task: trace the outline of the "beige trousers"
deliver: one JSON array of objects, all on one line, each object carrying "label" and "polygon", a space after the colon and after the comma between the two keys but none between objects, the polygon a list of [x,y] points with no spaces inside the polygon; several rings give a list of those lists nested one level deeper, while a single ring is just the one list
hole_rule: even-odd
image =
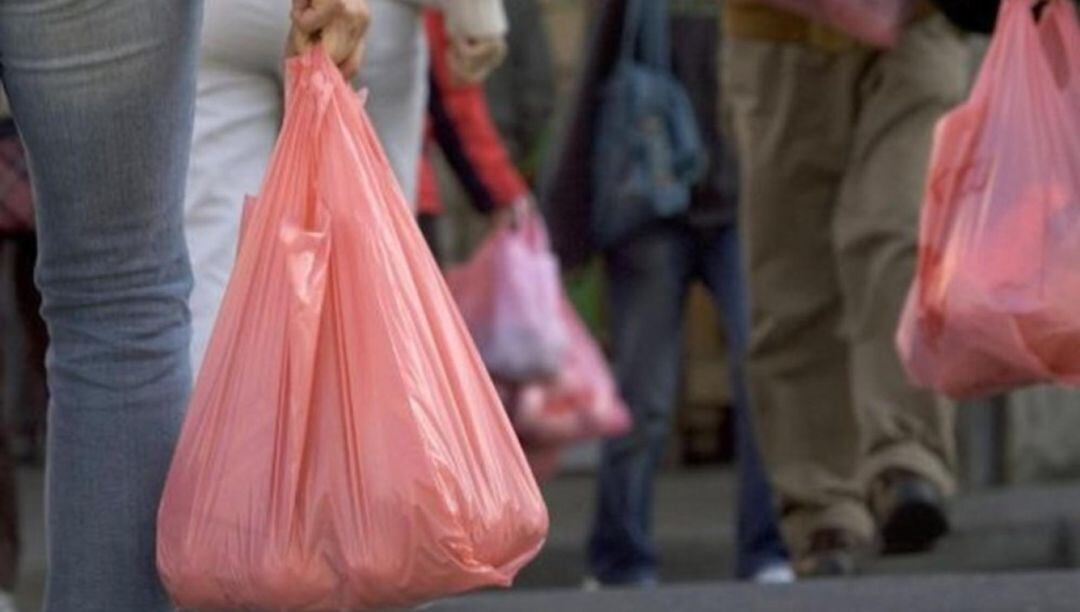
[{"label": "beige trousers", "polygon": [[948,493],[954,489],[953,411],[944,400],[908,386],[893,342],[898,318],[915,266],[919,210],[933,127],[941,115],[963,99],[970,76],[969,49],[960,35],[939,15],[913,23],[897,48],[884,52],[857,47],[835,52],[803,43],[727,37],[724,58],[726,109],[739,148],[742,185],[741,220],[750,278],[751,328],[748,374],[764,456],[779,497],[785,534],[796,555],[803,554],[814,531],[837,526],[868,542],[876,530],[865,503],[865,485],[887,468],[902,467],[927,477]]}]

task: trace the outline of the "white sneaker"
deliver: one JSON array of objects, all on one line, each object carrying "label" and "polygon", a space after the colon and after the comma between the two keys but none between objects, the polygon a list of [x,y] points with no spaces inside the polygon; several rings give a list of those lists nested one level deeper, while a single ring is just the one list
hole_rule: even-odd
[{"label": "white sneaker", "polygon": [[790,563],[786,562],[778,562],[766,566],[758,570],[751,579],[753,583],[760,585],[778,585],[791,584],[796,582],[796,575]]},{"label": "white sneaker", "polygon": [[18,612],[13,595],[4,591],[0,591],[0,612]]},{"label": "white sneaker", "polygon": [[584,579],[581,586],[582,590],[586,592],[597,592],[602,590],[603,586],[597,578],[590,576]]}]

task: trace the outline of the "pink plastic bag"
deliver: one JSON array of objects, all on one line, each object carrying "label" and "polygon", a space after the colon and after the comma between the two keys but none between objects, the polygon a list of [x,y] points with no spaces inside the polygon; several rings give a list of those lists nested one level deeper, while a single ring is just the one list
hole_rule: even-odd
[{"label": "pink plastic bag", "polygon": [[1005,0],[996,32],[970,100],[938,124],[922,220],[918,273],[901,321],[897,343],[912,380],[959,398],[969,398],[1029,384],[1051,381],[1074,385],[1080,384],[1080,209],[1080,29],[1072,2],[1052,0],[1037,24],[1031,15],[1031,0]]},{"label": "pink plastic bag", "polygon": [[249,210],[238,257],[166,485],[158,525],[158,567],[169,591],[181,607],[210,610],[355,610],[401,606],[478,587],[509,584],[516,572],[538,552],[549,524],[544,503],[498,397],[388,166],[362,105],[320,49],[289,62],[286,117],[262,192]]},{"label": "pink plastic bag", "polygon": [[912,17],[915,5],[914,0],[761,0],[766,4],[798,14],[817,22],[830,25],[867,44],[884,48],[892,47],[897,43],[904,27]]},{"label": "pink plastic bag", "polygon": [[558,372],[567,343],[567,333],[558,314],[561,285],[558,262],[549,247],[545,227],[536,214],[525,214],[516,228],[508,224],[495,230],[479,248],[470,261],[447,272],[447,281],[490,374],[498,380],[512,382],[525,382],[551,378]]},{"label": "pink plastic bag", "polygon": [[560,315],[570,333],[571,343],[556,379],[547,384],[530,384],[519,390],[511,412],[515,428],[527,449],[561,446],[589,439],[615,437],[626,433],[633,427],[630,413],[620,396],[605,357],[569,301],[563,297],[560,308]]}]

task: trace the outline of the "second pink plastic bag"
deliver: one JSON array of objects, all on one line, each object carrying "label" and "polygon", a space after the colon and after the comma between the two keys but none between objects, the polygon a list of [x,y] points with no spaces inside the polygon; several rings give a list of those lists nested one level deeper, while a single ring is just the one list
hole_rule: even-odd
[{"label": "second pink plastic bag", "polygon": [[830,25],[865,43],[879,47],[891,47],[896,44],[906,24],[912,16],[915,4],[914,0],[761,0],[765,3],[803,16],[817,22]]},{"label": "second pink plastic bag", "polygon": [[902,318],[897,341],[912,380],[959,398],[970,398],[1042,381],[1080,385],[1080,214],[1080,28],[1072,2],[1055,0],[1047,5],[1039,24],[1032,18],[1032,0],[1005,0],[995,35],[970,100],[944,118],[938,125],[924,206],[917,277]]},{"label": "second pink plastic bag", "polygon": [[517,228],[508,224],[495,230],[481,245],[469,262],[447,271],[447,281],[491,375],[500,381],[525,382],[551,378],[558,372],[567,342],[567,332],[559,313],[561,286],[558,262],[548,245],[546,230],[536,214],[525,214]]},{"label": "second pink plastic bag", "polygon": [[633,427],[630,413],[619,393],[606,358],[568,299],[563,297],[560,304],[560,316],[570,334],[570,343],[558,375],[553,381],[545,384],[532,384],[519,391],[516,404],[511,411],[514,427],[528,449],[564,445],[590,439],[615,437],[626,433]]},{"label": "second pink plastic bag", "polygon": [[207,610],[347,610],[398,607],[479,587],[509,585],[516,572],[540,550],[548,526],[547,511],[500,401],[400,191],[359,101],[321,50],[290,61],[286,117],[262,192],[248,211],[239,254],[166,485],[158,525],[158,567],[168,589],[180,607]]}]

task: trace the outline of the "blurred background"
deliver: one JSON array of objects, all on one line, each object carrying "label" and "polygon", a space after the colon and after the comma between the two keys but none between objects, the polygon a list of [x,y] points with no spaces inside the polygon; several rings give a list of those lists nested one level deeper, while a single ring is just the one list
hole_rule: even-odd
[{"label": "blurred background", "polygon": [[[960,407],[956,432],[959,451],[961,492],[951,507],[955,528],[939,547],[928,553],[870,561],[865,572],[884,576],[1053,570],[1080,567],[1080,391],[1040,386]],[[689,300],[676,415],[656,491],[654,524],[664,583],[729,581],[734,571],[735,448],[731,390],[727,379],[728,353],[721,316],[702,286],[693,287]],[[34,246],[30,235],[3,234],[0,241],[0,411],[17,471],[23,551],[16,597],[24,610],[39,609],[44,572],[42,506],[44,419],[47,397],[43,378],[44,334],[36,315],[37,300],[30,280]],[[539,0],[548,53],[535,42],[518,43],[513,22],[509,60],[487,85],[493,115],[518,167],[529,181],[537,180],[566,114],[582,64],[591,5],[579,0]],[[579,589],[586,574],[585,545],[593,513],[600,442],[588,442],[569,449],[561,457],[558,475],[543,486],[553,521],[546,550],[521,575],[516,589]],[[432,150],[438,189],[447,213],[427,231],[444,263],[464,262],[487,232],[491,223],[468,203],[468,196],[442,153]],[[565,286],[576,308],[602,346],[610,340],[600,261],[566,273]],[[528,64],[539,83],[550,82],[550,89],[526,87],[513,79]],[[986,47],[985,38],[970,36],[972,68]],[[515,0],[507,0],[513,18]]]}]

